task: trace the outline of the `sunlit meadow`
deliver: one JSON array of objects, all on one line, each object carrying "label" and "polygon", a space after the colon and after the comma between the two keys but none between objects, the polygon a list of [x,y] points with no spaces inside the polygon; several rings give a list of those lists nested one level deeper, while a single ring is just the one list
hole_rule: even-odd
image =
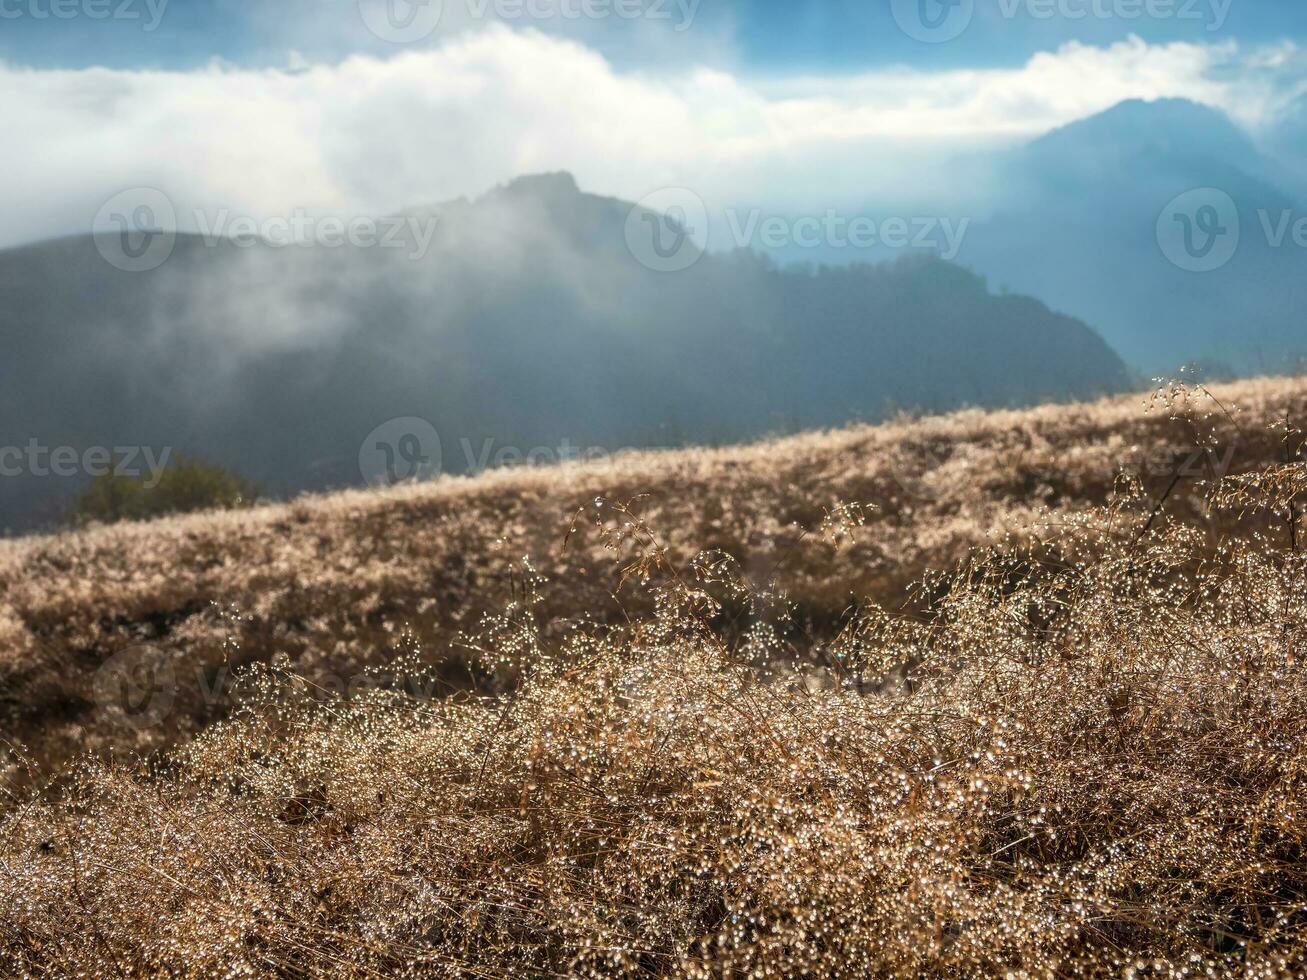
[{"label": "sunlit meadow", "polygon": [[[0,551],[5,811],[0,831],[0,972],[17,976],[869,976],[1289,975],[1307,966],[1307,855],[1304,851],[1307,583],[1299,500],[1306,486],[1295,419],[1307,418],[1307,383],[1266,380],[1021,412],[971,413],[809,435],[740,448],[639,455],[558,469],[521,470],[9,542]],[[105,667],[140,654],[168,684],[147,702],[118,698]]]}]

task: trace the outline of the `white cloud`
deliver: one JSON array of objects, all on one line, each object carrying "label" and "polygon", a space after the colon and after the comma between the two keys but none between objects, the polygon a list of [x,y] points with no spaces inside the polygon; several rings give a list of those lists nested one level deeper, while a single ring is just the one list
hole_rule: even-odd
[{"label": "white cloud", "polygon": [[1231,43],[1148,45],[1138,38],[1101,48],[1072,43],[1012,69],[942,71],[888,70],[852,76],[754,80],[715,70],[619,73],[601,55],[577,42],[497,26],[430,49],[280,70],[250,70],[218,64],[193,72],[21,69],[0,64],[0,111],[7,143],[0,244],[84,231],[104,200],[128,186],[161,186],[178,201],[180,211],[222,208],[263,218],[301,208],[368,214],[484,190],[519,173],[571,169],[586,189],[635,199],[664,184],[690,185],[713,203],[783,207],[826,206],[953,185],[942,163],[975,147],[1032,136],[1132,97],[1186,97],[1223,108],[1255,130],[1302,88],[1303,58],[1293,47],[1245,52]]}]

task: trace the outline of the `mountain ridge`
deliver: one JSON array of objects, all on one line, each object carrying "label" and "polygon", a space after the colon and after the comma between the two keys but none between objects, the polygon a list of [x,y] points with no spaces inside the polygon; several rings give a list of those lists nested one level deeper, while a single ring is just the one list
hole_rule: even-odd
[{"label": "mountain ridge", "polygon": [[[356,484],[363,478],[359,452],[373,430],[395,419],[426,419],[446,448],[441,468],[460,473],[480,446],[616,448],[741,441],[767,434],[884,417],[899,409],[943,410],[975,404],[996,407],[1091,396],[1123,388],[1130,378],[1122,362],[1092,329],[1035,301],[993,295],[977,275],[928,255],[886,266],[789,271],[752,252],[706,254],[682,273],[660,273],[638,262],[626,237],[631,204],[582,192],[570,175],[552,174],[512,182],[472,201],[443,206],[428,254],[378,248],[287,248],[178,234],[171,257],[154,272],[129,274],[104,263],[90,235],[0,253],[0,329],[12,341],[0,370],[0,445],[172,447],[240,470],[275,495]],[[19,529],[54,520],[80,482],[28,478],[0,481],[0,524]]]}]

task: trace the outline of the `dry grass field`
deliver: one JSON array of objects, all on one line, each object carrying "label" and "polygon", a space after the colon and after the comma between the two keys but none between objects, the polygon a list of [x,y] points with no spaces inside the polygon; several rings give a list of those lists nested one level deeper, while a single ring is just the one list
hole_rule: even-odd
[{"label": "dry grass field", "polygon": [[1016,412],[973,413],[808,435],[739,448],[634,455],[553,470],[524,470],[0,543],[0,767],[6,799],[0,825],[0,974],[20,976],[1144,976],[1283,976],[1307,969],[1307,742],[1307,570],[1299,498],[1307,488],[1295,421],[1307,418],[1307,380],[1276,379]]}]

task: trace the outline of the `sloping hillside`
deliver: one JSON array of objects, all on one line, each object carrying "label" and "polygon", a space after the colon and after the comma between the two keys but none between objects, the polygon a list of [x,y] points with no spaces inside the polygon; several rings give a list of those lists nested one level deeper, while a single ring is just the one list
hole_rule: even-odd
[{"label": "sloping hillside", "polygon": [[[150,749],[226,713],[231,699],[222,688],[235,665],[284,655],[302,671],[339,680],[419,645],[454,689],[504,682],[470,673],[458,636],[521,595],[523,557],[549,583],[535,612],[550,633],[582,615],[619,621],[642,602],[636,590],[612,594],[616,561],[592,528],[595,517],[622,523],[610,505],[630,500],[669,552],[684,561],[702,549],[733,555],[752,582],[783,585],[812,638],[829,638],[857,597],[901,605],[908,585],[929,568],[943,569],[975,547],[1026,534],[1040,522],[1063,522],[1106,500],[1120,475],[1137,475],[1154,501],[1176,480],[1165,511],[1202,520],[1202,482],[1278,460],[1283,438],[1266,427],[1274,418],[1307,418],[1307,381],[1257,380],[1213,389],[1215,400],[1195,395],[1171,407],[1136,394],[1085,405],[951,416],[837,430],[735,448],[635,454],[558,468],[512,469],[380,491],[353,491],[246,511],[193,516],[0,543],[0,735],[27,745],[43,760],[57,761],[80,749]],[[162,652],[179,677],[175,702],[158,724],[145,725],[101,704],[102,664],[143,646]],[[821,529],[847,520],[846,505],[862,505],[865,526],[837,546]]]},{"label": "sloping hillside", "polygon": [[[34,795],[18,790],[0,813],[0,972],[14,976],[760,976],[1294,976],[1307,967],[1307,842],[1302,813],[1307,754],[1307,555],[1303,551],[1301,430],[1282,426],[1307,410],[1304,381],[1260,381],[1191,396],[1176,389],[1145,419],[1138,399],[840,431],[731,450],[649,456],[562,471],[518,473],[13,543],[3,549],[6,728],[52,759],[74,748],[100,748]],[[985,540],[1003,547],[975,554],[903,607],[899,581]],[[231,716],[149,763],[120,757],[193,731],[230,704]],[[1150,476],[1100,509],[1118,468]],[[1200,502],[1194,481],[1228,467],[1239,475]],[[253,658],[235,692],[221,683],[229,662]],[[595,495],[653,492],[632,505],[597,505]]]}]

